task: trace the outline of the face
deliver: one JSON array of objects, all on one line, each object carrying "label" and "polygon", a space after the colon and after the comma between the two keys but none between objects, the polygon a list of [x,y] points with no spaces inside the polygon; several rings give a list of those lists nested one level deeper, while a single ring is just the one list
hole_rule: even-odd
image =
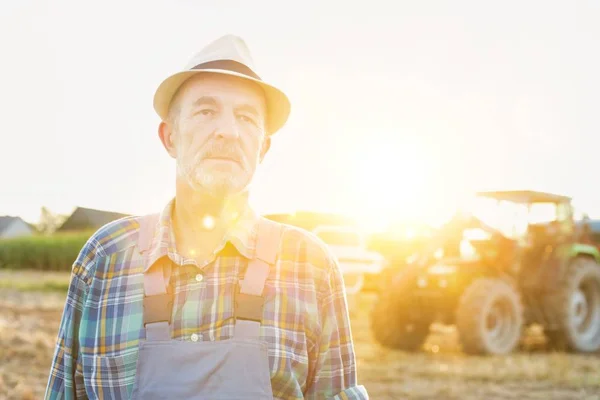
[{"label": "face", "polygon": [[184,181],[195,191],[204,191],[216,196],[227,196],[241,192],[249,185],[259,164],[269,147],[269,140],[265,133],[266,106],[262,89],[256,84],[234,77],[203,74],[192,78],[185,83],[174,100],[170,120],[162,123],[159,131],[162,140],[172,157],[176,158],[178,179]]}]

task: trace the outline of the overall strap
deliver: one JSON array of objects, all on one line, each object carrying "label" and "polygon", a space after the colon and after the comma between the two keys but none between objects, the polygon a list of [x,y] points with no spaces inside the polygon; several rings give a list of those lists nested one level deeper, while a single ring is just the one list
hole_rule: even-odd
[{"label": "overall strap", "polygon": [[261,217],[257,224],[256,251],[255,257],[249,261],[244,278],[240,283],[239,290],[235,293],[234,312],[235,322],[234,338],[258,338],[260,334],[260,327],[262,320],[264,302],[263,291],[265,283],[269,273],[270,267],[275,265],[283,232],[283,225]]},{"label": "overall strap", "polygon": [[171,273],[171,263],[168,257],[164,257],[149,265],[151,261],[149,251],[151,247],[159,217],[159,214],[151,214],[140,217],[140,227],[138,241],[138,246],[143,258],[144,278],[143,322],[146,333],[146,340],[169,340],[171,337],[170,328],[171,314],[173,303],[173,294],[168,292],[169,281]]}]

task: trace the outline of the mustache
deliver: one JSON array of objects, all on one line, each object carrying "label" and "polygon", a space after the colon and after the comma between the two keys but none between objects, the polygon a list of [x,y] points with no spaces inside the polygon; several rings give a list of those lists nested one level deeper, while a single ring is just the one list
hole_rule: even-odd
[{"label": "mustache", "polygon": [[200,154],[198,159],[211,158],[224,158],[233,160],[240,163],[244,163],[246,161],[244,152],[238,146],[234,144],[218,143],[212,143],[206,150]]}]

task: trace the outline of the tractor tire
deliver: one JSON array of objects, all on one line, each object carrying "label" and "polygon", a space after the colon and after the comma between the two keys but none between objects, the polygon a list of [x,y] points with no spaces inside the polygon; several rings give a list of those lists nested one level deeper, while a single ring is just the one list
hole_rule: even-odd
[{"label": "tractor tire", "polygon": [[513,286],[504,280],[489,278],[483,278],[474,281],[462,294],[456,314],[456,324],[463,350],[466,354],[479,354],[501,355],[511,353],[519,344],[524,324],[523,307],[519,294]]},{"label": "tractor tire", "polygon": [[414,311],[415,303],[411,301],[410,296],[405,295],[405,291],[388,285],[381,291],[371,313],[371,330],[376,341],[383,346],[392,349],[412,352],[420,349],[425,341],[429,333],[430,322],[423,320],[414,320],[410,317],[409,312]]},{"label": "tractor tire", "polygon": [[557,329],[545,331],[551,349],[584,353],[592,353],[600,350],[600,266],[592,257],[576,257],[569,266],[560,286],[554,294],[548,297],[550,304],[550,309],[557,317],[558,324]]}]

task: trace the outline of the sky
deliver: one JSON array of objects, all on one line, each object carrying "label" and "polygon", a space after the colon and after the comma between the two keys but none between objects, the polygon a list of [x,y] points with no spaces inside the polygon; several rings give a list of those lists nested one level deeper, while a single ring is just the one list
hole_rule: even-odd
[{"label": "sky", "polygon": [[572,196],[578,209],[600,219],[600,192],[595,186],[595,163],[598,146],[600,95],[600,1],[584,1],[368,1],[142,1],[6,0],[0,3],[0,39],[2,63],[0,78],[0,114],[4,126],[0,139],[0,215],[18,215],[31,222],[38,221],[42,205],[55,212],[69,213],[75,205],[134,214],[160,211],[174,194],[175,165],[156,136],[159,119],[152,107],[153,92],[163,79],[184,67],[191,56],[211,41],[227,33],[241,36],[250,47],[259,76],[286,91],[293,106],[287,125],[275,135],[271,151],[259,169],[251,189],[253,206],[262,213],[312,209],[345,213],[383,224],[397,219],[443,216],[474,190],[529,189],[555,192]]}]

